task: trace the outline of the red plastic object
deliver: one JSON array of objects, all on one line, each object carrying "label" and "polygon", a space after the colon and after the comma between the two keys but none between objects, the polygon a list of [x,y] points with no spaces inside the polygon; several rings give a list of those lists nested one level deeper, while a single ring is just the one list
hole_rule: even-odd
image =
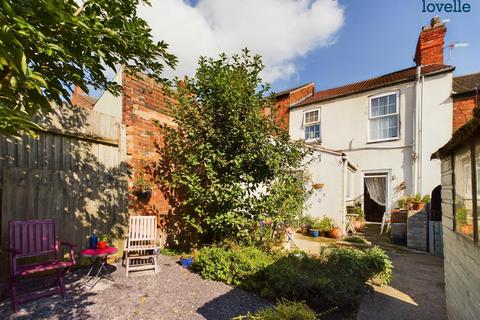
[{"label": "red plastic object", "polygon": [[97,248],[100,249],[105,249],[108,245],[106,241],[100,241],[99,243],[98,241]]}]

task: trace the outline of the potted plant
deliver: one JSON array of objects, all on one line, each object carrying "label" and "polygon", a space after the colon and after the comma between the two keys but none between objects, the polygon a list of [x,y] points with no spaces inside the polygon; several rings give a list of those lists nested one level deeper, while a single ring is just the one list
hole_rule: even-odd
[{"label": "potted plant", "polygon": [[419,193],[415,195],[413,205],[413,210],[422,210],[424,208],[425,204],[422,200],[422,197],[420,193]]},{"label": "potted plant", "polygon": [[134,183],[133,188],[133,192],[137,197],[137,198],[141,200],[148,201],[150,198],[152,193],[153,187],[153,183],[145,177],[145,173],[142,171],[137,179]]},{"label": "potted plant", "polygon": [[334,224],[332,219],[326,216],[324,216],[319,222],[319,223],[318,227],[321,234],[322,235],[329,235],[330,231],[334,228]]},{"label": "potted plant", "polygon": [[339,239],[341,238],[343,234],[341,228],[336,226],[335,225],[329,233],[329,237],[335,239]]},{"label": "potted plant", "polygon": [[357,214],[357,217],[353,222],[354,227],[356,231],[359,231],[364,229],[366,224],[365,215],[365,214],[364,210],[360,207],[356,207],[355,210],[355,214]]},{"label": "potted plant", "polygon": [[309,226],[308,231],[310,235],[311,236],[315,238],[320,236],[320,222],[318,218],[310,216]]},{"label": "potted plant", "polygon": [[100,249],[104,249],[108,247],[108,235],[104,234],[102,235],[101,235],[97,244],[97,248]]},{"label": "potted plant", "polygon": [[182,254],[180,257],[180,262],[181,266],[185,268],[189,268],[192,265],[193,261],[193,256],[189,254]]},{"label": "potted plant", "polygon": [[467,209],[465,208],[460,208],[456,210],[455,219],[456,217],[456,223],[459,227],[459,229],[462,234],[469,235],[473,234],[473,224],[468,224],[467,217]]},{"label": "potted plant", "polygon": [[324,185],[324,183],[316,183],[312,185],[312,188],[316,190],[323,189]]},{"label": "potted plant", "polygon": [[309,226],[308,221],[309,216],[307,215],[303,216],[303,215],[298,218],[298,226],[299,224],[301,234],[305,234],[304,235],[308,234],[308,230]]},{"label": "potted plant", "polygon": [[428,195],[424,195],[422,199],[422,202],[426,205],[428,205],[430,203],[431,199],[430,195],[426,194]]}]

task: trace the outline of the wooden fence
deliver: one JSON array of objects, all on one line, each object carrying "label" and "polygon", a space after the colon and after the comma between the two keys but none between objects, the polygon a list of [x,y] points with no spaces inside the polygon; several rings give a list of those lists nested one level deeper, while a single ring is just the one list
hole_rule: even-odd
[{"label": "wooden fence", "polygon": [[[87,237],[95,228],[115,238],[122,238],[126,224],[128,208],[127,169],[125,163],[125,131],[122,127],[120,119],[100,113],[81,109],[73,110],[62,107],[55,107],[56,113],[38,121],[46,128],[36,138],[25,136],[17,139],[0,136],[0,203],[1,217],[0,221],[1,247],[7,247],[8,220],[56,218],[58,227],[59,239],[73,242],[80,248],[85,247]],[[2,256],[2,266],[4,271],[6,257]]]}]

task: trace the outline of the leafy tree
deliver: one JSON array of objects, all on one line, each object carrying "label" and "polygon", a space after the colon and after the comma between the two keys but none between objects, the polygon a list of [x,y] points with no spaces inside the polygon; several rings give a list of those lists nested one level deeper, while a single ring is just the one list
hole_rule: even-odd
[{"label": "leafy tree", "polygon": [[69,101],[72,86],[77,85],[87,92],[89,86],[98,89],[106,89],[116,94],[120,94],[120,85],[108,80],[105,74],[106,68],[114,69],[119,65],[125,65],[129,71],[146,73],[158,80],[162,80],[160,75],[165,65],[174,67],[177,59],[167,51],[167,43],[153,41],[150,29],[146,22],[137,16],[137,6],[141,3],[149,3],[143,0],[85,0],[80,8],[76,0],[0,0],[0,134],[17,135],[23,132],[34,134],[34,129],[39,127],[32,119],[40,110],[49,111],[51,102],[59,104]]},{"label": "leafy tree", "polygon": [[263,67],[260,56],[253,56],[245,49],[242,54],[229,57],[222,53],[217,59],[201,57],[195,77],[180,82],[173,94],[178,106],[172,107],[175,126],[158,124],[163,136],[163,144],[156,147],[161,159],[154,166],[154,174],[159,184],[168,196],[175,210],[172,216],[181,218],[176,230],[187,231],[199,236],[199,242],[210,243],[226,240],[251,241],[257,233],[259,222],[266,218],[292,220],[287,215],[296,215],[302,205],[302,189],[294,181],[306,151],[300,142],[291,142],[288,133],[276,125],[264,111],[272,108],[273,99],[264,97],[269,88],[261,82],[260,73]]}]

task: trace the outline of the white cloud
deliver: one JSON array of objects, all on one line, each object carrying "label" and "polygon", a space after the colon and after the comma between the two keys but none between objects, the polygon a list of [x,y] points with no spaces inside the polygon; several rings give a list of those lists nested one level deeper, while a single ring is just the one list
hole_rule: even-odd
[{"label": "white cloud", "polygon": [[203,0],[194,5],[182,0],[154,0],[151,7],[147,6],[139,8],[139,14],[149,22],[156,40],[164,40],[170,44],[170,51],[179,58],[179,64],[174,74],[180,76],[194,74],[199,56],[217,56],[221,51],[230,54],[240,52],[241,48],[248,47],[252,52],[261,54],[266,67],[263,76],[265,81],[272,82],[282,79],[287,79],[296,72],[295,59],[303,56],[315,49],[332,43],[332,37],[341,28],[344,19],[343,10],[336,0]]}]

